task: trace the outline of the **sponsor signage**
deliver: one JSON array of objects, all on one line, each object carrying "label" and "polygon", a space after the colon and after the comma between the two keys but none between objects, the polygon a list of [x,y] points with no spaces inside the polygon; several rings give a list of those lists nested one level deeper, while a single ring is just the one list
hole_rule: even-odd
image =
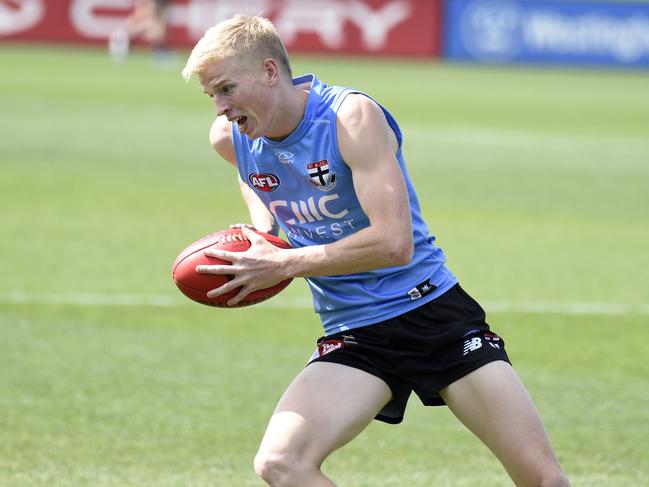
[{"label": "sponsor signage", "polygon": [[[190,47],[199,39],[207,28],[237,13],[256,14],[260,13],[273,21],[290,51],[419,56],[435,56],[441,52],[441,0],[171,0],[169,10],[169,40],[172,45]],[[134,0],[0,0],[0,39],[46,41],[105,43],[112,31],[121,28],[134,5]]]},{"label": "sponsor signage", "polygon": [[450,0],[446,6],[445,20],[444,55],[450,59],[491,63],[508,63],[512,62],[605,65],[637,67],[649,67],[649,4],[635,3],[618,3],[574,1],[568,2],[546,1],[478,0]]}]

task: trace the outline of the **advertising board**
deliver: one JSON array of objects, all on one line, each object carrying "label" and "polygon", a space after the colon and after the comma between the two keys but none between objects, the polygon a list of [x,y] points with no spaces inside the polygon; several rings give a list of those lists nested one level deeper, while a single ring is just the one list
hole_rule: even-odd
[{"label": "advertising board", "polygon": [[649,4],[570,1],[450,0],[446,5],[445,19],[444,54],[450,59],[491,63],[510,63],[514,62],[649,67]]},{"label": "advertising board", "polygon": [[[367,54],[425,57],[438,55],[441,51],[441,0],[174,0],[169,7],[169,41],[174,46],[192,46],[210,26],[237,13],[261,14],[270,18],[275,24],[290,51]],[[122,26],[133,7],[133,0],[0,0],[0,40],[53,41],[83,43],[105,43],[111,33]]]}]

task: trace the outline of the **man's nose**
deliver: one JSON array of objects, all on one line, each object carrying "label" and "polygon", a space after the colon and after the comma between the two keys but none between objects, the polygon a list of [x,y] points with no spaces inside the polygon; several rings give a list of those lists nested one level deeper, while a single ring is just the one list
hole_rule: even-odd
[{"label": "man's nose", "polygon": [[225,97],[215,95],[213,98],[217,113],[217,116],[225,115],[229,112],[231,108],[229,103],[223,98]]}]

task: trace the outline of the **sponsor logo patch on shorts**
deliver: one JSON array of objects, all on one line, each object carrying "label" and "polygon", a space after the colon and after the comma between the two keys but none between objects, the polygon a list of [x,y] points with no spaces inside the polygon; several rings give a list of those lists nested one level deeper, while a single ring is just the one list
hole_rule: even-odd
[{"label": "sponsor logo patch on shorts", "polygon": [[483,336],[485,340],[492,348],[499,349],[501,348],[501,338],[497,335],[493,333],[489,332],[484,332]]},{"label": "sponsor logo patch on shorts", "polygon": [[344,348],[345,344],[344,340],[338,339],[334,339],[330,340],[326,340],[318,344],[318,353],[320,357],[321,357],[336,350]]}]

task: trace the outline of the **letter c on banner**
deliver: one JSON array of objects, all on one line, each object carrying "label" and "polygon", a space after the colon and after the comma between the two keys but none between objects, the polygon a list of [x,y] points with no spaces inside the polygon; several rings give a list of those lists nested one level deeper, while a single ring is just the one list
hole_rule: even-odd
[{"label": "letter c on banner", "polygon": [[0,36],[6,36],[19,33],[28,30],[40,22],[44,16],[45,12],[45,7],[44,0],[15,0],[11,3],[17,7],[11,8],[2,2],[0,2]]},{"label": "letter c on banner", "polygon": [[[72,24],[77,31],[85,37],[99,39],[107,39],[114,30],[124,27],[126,16],[125,12],[132,8],[134,3],[133,0],[74,0],[71,5],[70,15]],[[109,10],[111,9],[122,10],[122,14],[116,13],[113,15],[103,14],[99,15],[95,11],[100,9]]]}]

